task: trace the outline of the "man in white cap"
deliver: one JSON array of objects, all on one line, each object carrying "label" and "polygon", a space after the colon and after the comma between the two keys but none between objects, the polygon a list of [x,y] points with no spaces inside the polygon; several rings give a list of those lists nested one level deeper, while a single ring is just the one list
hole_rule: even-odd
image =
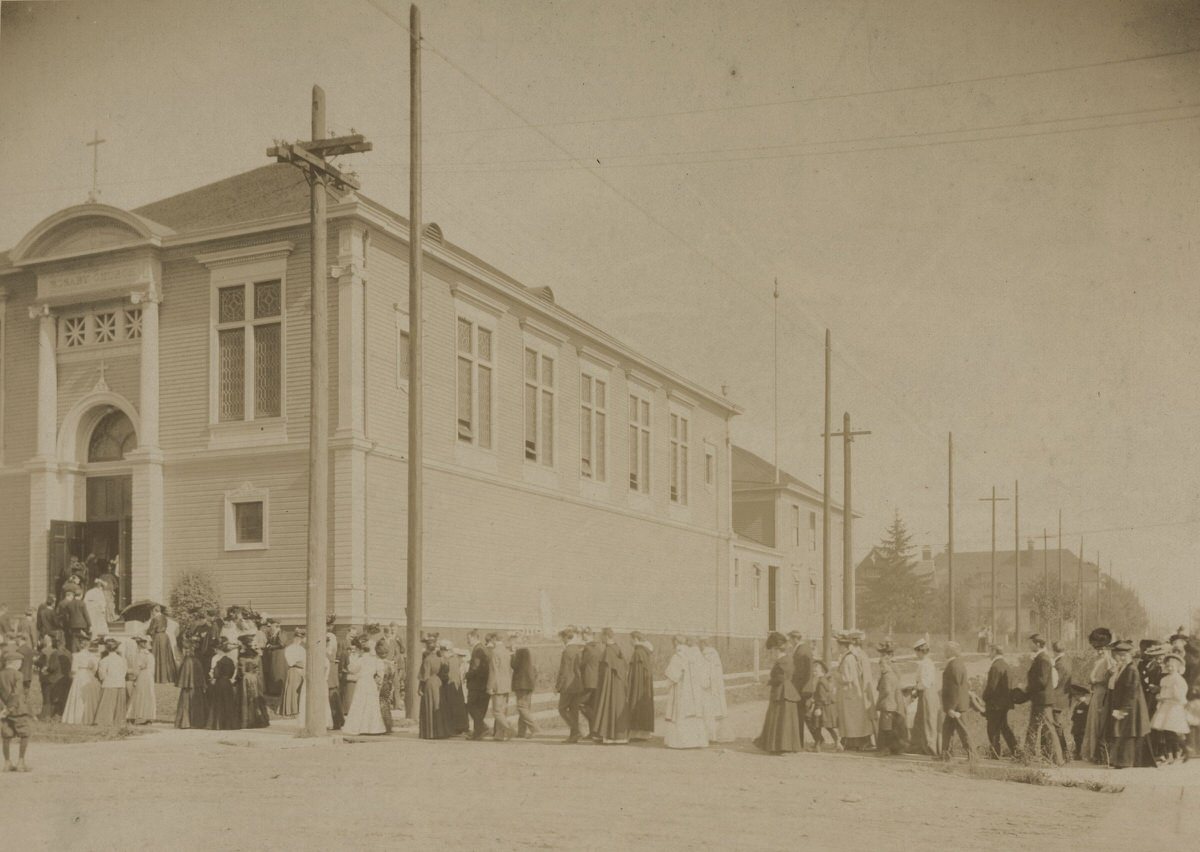
[{"label": "man in white cap", "polygon": [[922,638],[915,643],[913,648],[917,658],[914,688],[914,692],[917,704],[916,716],[911,733],[909,750],[913,753],[934,756],[939,755],[939,708],[937,674],[936,668],[929,656],[930,646],[926,639]]}]

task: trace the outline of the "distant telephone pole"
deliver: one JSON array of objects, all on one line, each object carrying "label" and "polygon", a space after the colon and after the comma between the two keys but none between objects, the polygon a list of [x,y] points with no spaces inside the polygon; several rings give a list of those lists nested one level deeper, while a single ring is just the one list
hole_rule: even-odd
[{"label": "distant telephone pole", "polygon": [[846,412],[843,419],[843,432],[833,433],[832,437],[843,437],[844,449],[844,491],[843,526],[843,629],[853,629],[856,625],[856,597],[855,570],[852,559],[852,544],[851,447],[855,436],[871,435],[871,431],[852,431],[850,414]]},{"label": "distant telephone pole", "polygon": [[[305,678],[308,684],[325,684],[327,663],[325,650],[327,595],[329,469],[328,280],[327,251],[326,194],[328,184],[341,189],[360,189],[359,182],[326,161],[326,157],[371,151],[373,145],[358,134],[327,139],[325,94],[321,86],[312,86],[311,142],[280,143],[267,150],[268,157],[300,167],[310,185],[310,417],[308,474],[306,640]],[[328,697],[323,688],[306,689],[304,737],[324,736]]]},{"label": "distant telephone pole", "polygon": [[830,525],[831,467],[830,441],[831,437],[830,415],[831,411],[831,337],[829,329],[825,331],[825,367],[823,443],[824,451],[823,474],[822,563],[823,583],[823,658],[826,665],[830,665],[832,654],[832,581],[829,549],[831,529]]},{"label": "distant telephone pole", "polygon": [[1020,583],[1020,559],[1021,553],[1019,523],[1019,481],[1014,481],[1014,530],[1015,540],[1014,591],[1014,609],[1015,613],[1014,630],[1014,644],[1019,646],[1021,638]]},{"label": "distant telephone pole", "polygon": [[954,483],[953,468],[954,454],[952,433],[948,433],[948,543],[947,547],[948,567],[948,592],[949,638],[951,642],[955,641],[955,599],[954,576]]},{"label": "distant telephone pole", "polygon": [[1058,550],[1057,557],[1058,579],[1058,625],[1057,636],[1061,641],[1064,628],[1064,616],[1062,603],[1063,597],[1063,566],[1062,543],[1062,510],[1058,510]]},{"label": "distant telephone pole", "polygon": [[1096,560],[1097,570],[1096,593],[1096,600],[1097,622],[1099,625],[1103,620],[1102,595],[1102,586],[1103,576],[1100,550],[1097,550],[1097,556]]},{"label": "distant telephone pole", "polygon": [[1001,502],[1006,502],[1008,498],[996,497],[996,486],[992,486],[992,496],[978,499],[982,502],[991,502],[991,527],[992,531],[991,544],[991,557],[990,561],[991,573],[991,629],[993,642],[997,642],[997,630],[998,610],[997,606],[998,588],[996,569],[996,503]]},{"label": "distant telephone pole", "polygon": [[[1043,594],[1047,596],[1049,591],[1048,576],[1048,529],[1044,527],[1043,536]],[[1042,628],[1044,633],[1049,633],[1049,620],[1048,613],[1043,611],[1042,618]]]},{"label": "distant telephone pole", "polygon": [[1082,648],[1084,639],[1084,600],[1084,540],[1081,535],[1080,542],[1078,565],[1078,593],[1076,620],[1077,646]]}]

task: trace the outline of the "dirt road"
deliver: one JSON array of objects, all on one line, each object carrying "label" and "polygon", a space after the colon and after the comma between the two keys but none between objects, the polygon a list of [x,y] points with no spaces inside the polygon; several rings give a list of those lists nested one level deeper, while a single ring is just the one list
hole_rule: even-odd
[{"label": "dirt road", "polygon": [[[371,741],[335,744],[294,739],[291,725],[277,725],[263,732],[176,731],[167,727],[123,741],[70,745],[33,744],[31,775],[0,775],[5,849],[339,849],[343,848],[580,849],[660,848],[773,849],[777,848],[904,850],[921,847],[972,850],[1045,848],[1102,850],[1189,849],[1195,838],[1200,762],[1153,774],[1159,786],[1133,785],[1119,794],[981,780],[917,759],[848,755],[764,756],[744,738],[729,747],[687,752],[668,751],[659,743],[625,746],[561,745],[557,734],[527,742],[420,741],[411,732]],[[761,702],[734,707],[736,733],[748,737],[761,721]]]}]

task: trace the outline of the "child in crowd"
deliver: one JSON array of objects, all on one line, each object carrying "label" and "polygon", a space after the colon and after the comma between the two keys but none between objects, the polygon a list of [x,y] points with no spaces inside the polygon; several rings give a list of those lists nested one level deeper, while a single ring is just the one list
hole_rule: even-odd
[{"label": "child in crowd", "polygon": [[1181,760],[1186,761],[1188,756],[1186,744],[1189,727],[1186,713],[1187,685],[1183,675],[1185,664],[1182,656],[1173,653],[1166,655],[1162,662],[1166,672],[1160,681],[1157,706],[1151,721],[1152,736],[1157,739],[1156,748],[1158,763],[1174,763]]},{"label": "child in crowd", "polygon": [[1071,732],[1074,748],[1074,760],[1080,760],[1082,747],[1086,730],[1090,700],[1090,689],[1086,683],[1073,683],[1070,687],[1071,713],[1070,711]]},{"label": "child in crowd", "polygon": [[834,679],[822,661],[816,659],[813,664],[813,675],[815,682],[812,710],[814,721],[812,726],[816,745],[816,751],[820,753],[824,730],[828,731],[838,751],[842,751],[843,747],[838,728],[836,687]]},{"label": "child in crowd", "polygon": [[[10,650],[3,654],[4,669],[0,671],[0,738],[2,742],[4,762],[2,771],[7,772],[15,771],[30,772],[25,760],[30,734],[30,710],[21,672],[24,657],[21,653]],[[11,742],[14,738],[19,740],[19,753],[17,766],[13,766],[11,759]]]}]

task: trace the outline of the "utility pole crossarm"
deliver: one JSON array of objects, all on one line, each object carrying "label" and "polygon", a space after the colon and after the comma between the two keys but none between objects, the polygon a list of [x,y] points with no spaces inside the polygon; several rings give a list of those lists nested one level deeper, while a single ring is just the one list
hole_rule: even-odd
[{"label": "utility pole crossarm", "polygon": [[[267,156],[275,157],[277,161],[297,166],[329,181],[339,188],[357,190],[361,189],[361,183],[327,162],[318,154],[311,152],[305,143],[284,143],[267,149]],[[372,150],[368,142],[362,150]],[[307,143],[315,145],[319,149],[317,143]]]}]

